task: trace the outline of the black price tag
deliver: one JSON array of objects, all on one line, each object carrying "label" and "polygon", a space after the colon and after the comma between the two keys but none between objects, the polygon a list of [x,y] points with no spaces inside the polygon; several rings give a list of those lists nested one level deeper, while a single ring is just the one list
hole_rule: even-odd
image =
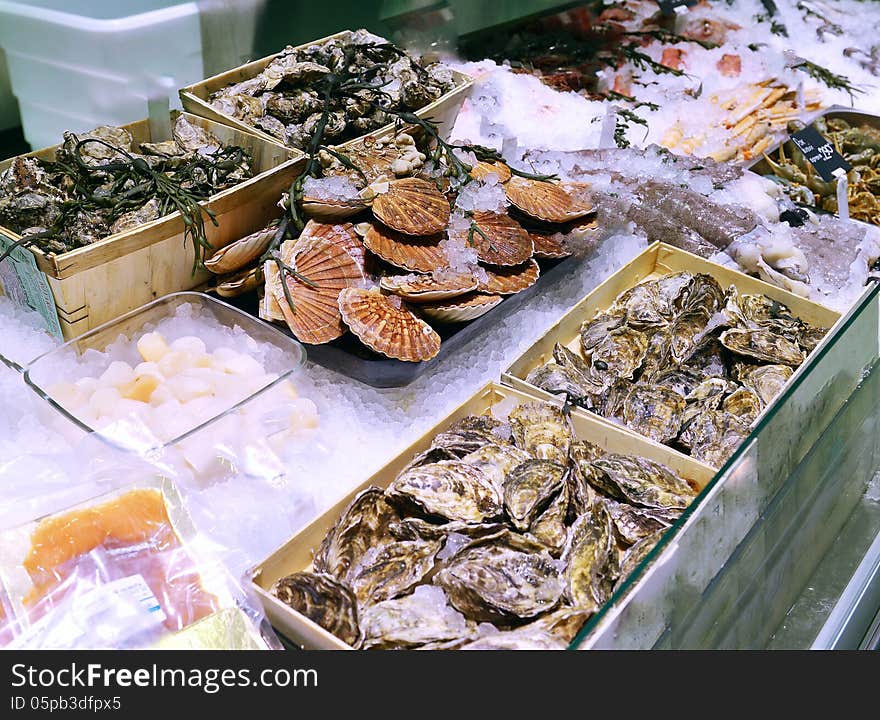
[{"label": "black price tag", "polygon": [[835,180],[835,170],[841,169],[848,172],[852,167],[834,148],[831,142],[822,136],[815,128],[811,126],[791,135],[790,139],[796,145],[825,181],[830,182]]},{"label": "black price tag", "polygon": [[685,10],[698,4],[698,0],[657,0],[659,6],[663,15],[669,16],[675,14],[677,8],[681,8]]}]

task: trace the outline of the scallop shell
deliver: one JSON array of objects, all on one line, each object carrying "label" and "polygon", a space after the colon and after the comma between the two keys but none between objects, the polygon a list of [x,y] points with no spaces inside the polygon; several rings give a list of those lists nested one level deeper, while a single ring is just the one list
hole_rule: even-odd
[{"label": "scallop shell", "polygon": [[330,224],[309,220],[304,227],[299,239],[302,244],[309,240],[316,239],[324,239],[345,249],[366,274],[367,254],[363,242],[356,232],[354,226],[350,223]]},{"label": "scallop shell", "polygon": [[477,289],[477,280],[466,274],[452,275],[438,279],[432,275],[408,276],[388,276],[381,278],[380,285],[383,290],[399,296],[410,302],[416,303],[433,302],[444,300],[462,295]]},{"label": "scallop shell", "polygon": [[497,161],[490,162],[488,161],[478,161],[472,168],[469,174],[473,178],[481,181],[491,174],[498,175],[498,183],[505,183],[511,178],[512,174],[509,167],[504,163]]},{"label": "scallop shell", "polygon": [[535,249],[528,233],[514,220],[505,214],[481,211],[474,211],[471,220],[486,237],[474,230],[471,240],[481,261],[492,265],[505,266],[520,265],[530,259]]},{"label": "scallop shell", "polygon": [[216,291],[219,296],[224,297],[236,297],[250,291],[255,290],[260,286],[263,281],[263,273],[260,267],[247,269],[228,278],[216,286]]},{"label": "scallop shell", "polygon": [[574,195],[570,194],[560,185],[548,182],[516,177],[512,177],[505,185],[505,190],[508,200],[518,209],[532,217],[545,222],[564,223],[592,213],[596,206],[580,191]]},{"label": "scallop shell", "polygon": [[387,191],[376,196],[372,204],[372,211],[379,220],[390,228],[407,235],[425,236],[442,232],[447,226],[451,213],[449,203],[443,195],[431,182],[418,178],[405,178],[390,182]]},{"label": "scallop shell", "polygon": [[517,293],[528,288],[536,282],[540,273],[538,263],[533,259],[522,265],[503,268],[484,268],[489,280],[485,282],[481,282],[478,288],[480,292],[499,295],[508,295]]},{"label": "scallop shell", "polygon": [[529,232],[530,238],[532,239],[534,248],[534,257],[541,259],[559,259],[568,257],[573,253],[566,247],[562,233],[550,233]]},{"label": "scallop shell", "polygon": [[452,302],[443,302],[420,305],[419,310],[423,315],[436,322],[453,323],[471,321],[481,316],[499,304],[504,298],[499,295],[492,295],[473,293],[456,299]]},{"label": "scallop shell", "polygon": [[280,303],[276,299],[276,291],[279,295],[283,295],[283,291],[280,284],[280,274],[277,266],[275,262],[270,260],[264,263],[263,268],[263,273],[265,280],[264,293],[259,306],[259,317],[266,321],[284,323],[285,320]]},{"label": "scallop shell", "polygon": [[347,288],[339,293],[338,306],[344,321],[351,331],[366,345],[375,351],[390,357],[409,362],[417,362],[427,360],[438,354],[441,342],[440,336],[426,323],[406,309],[398,298],[359,288]]},{"label": "scallop shell", "polygon": [[361,198],[336,200],[328,199],[320,199],[304,196],[302,202],[302,209],[306,215],[319,221],[332,222],[347,219],[366,209],[369,205]]},{"label": "scallop shell", "polygon": [[286,322],[297,339],[310,344],[321,344],[329,342],[344,334],[345,328],[337,301],[341,290],[359,286],[364,282],[364,276],[359,266],[343,247],[324,239],[316,239],[304,244],[298,244],[293,254],[292,264],[296,271],[317,288],[294,276],[286,278],[287,287],[293,301],[293,309],[288,304],[279,283],[275,284],[274,295],[281,308]]},{"label": "scallop shell", "polygon": [[236,272],[254,263],[268,248],[276,232],[276,228],[265,228],[233,242],[214,253],[204,264],[209,271],[216,274],[224,274]]},{"label": "scallop shell", "polygon": [[364,238],[363,243],[370,251],[392,265],[411,271],[426,273],[448,266],[449,261],[440,245],[443,235],[437,234],[427,237],[412,237],[397,233],[377,224],[373,224]]}]

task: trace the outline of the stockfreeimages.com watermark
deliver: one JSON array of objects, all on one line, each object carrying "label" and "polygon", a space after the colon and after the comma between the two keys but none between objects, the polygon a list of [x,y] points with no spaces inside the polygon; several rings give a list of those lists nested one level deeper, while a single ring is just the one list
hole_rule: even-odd
[{"label": "stockfreeimages.com watermark", "polygon": [[199,688],[209,694],[218,693],[222,688],[318,687],[318,672],[314,669],[267,668],[253,671],[246,669],[191,668],[187,669],[159,667],[155,665],[134,668],[120,667],[108,667],[101,663],[90,663],[83,665],[73,662],[68,666],[58,669],[37,667],[23,663],[17,663],[11,667],[13,688],[43,689],[94,688],[110,689],[139,687],[144,688]]}]

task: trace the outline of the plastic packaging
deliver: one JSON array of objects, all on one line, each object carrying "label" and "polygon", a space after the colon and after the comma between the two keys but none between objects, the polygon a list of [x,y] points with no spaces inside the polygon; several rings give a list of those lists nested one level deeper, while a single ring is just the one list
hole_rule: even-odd
[{"label": "plastic packaging", "polygon": [[[251,600],[215,556],[209,543],[195,531],[173,482],[164,479],[139,482],[26,524],[0,533],[0,645],[10,649],[118,649],[158,647],[280,647],[256,602]],[[203,630],[192,639],[174,640],[174,635],[198,624]],[[235,622],[219,622],[222,617],[235,617]]]}]

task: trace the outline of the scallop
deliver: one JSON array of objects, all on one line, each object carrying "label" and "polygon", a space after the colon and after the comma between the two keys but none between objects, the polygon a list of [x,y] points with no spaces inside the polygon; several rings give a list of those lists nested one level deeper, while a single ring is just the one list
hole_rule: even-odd
[{"label": "scallop", "polygon": [[448,266],[449,261],[440,245],[443,238],[442,234],[424,237],[413,237],[400,234],[374,223],[369,228],[363,240],[365,247],[383,260],[396,267],[413,272],[428,273]]},{"label": "scallop", "polygon": [[532,259],[522,265],[506,267],[490,267],[484,268],[488,279],[480,283],[477,289],[481,292],[497,295],[506,295],[515,294],[524,290],[531,286],[538,280],[540,269],[537,262]]},{"label": "scallop", "polygon": [[434,321],[444,323],[454,323],[471,321],[485,314],[502,302],[504,298],[499,295],[491,295],[479,293],[471,293],[459,297],[434,303],[427,303],[419,305],[419,312],[426,317]]},{"label": "scallop", "polygon": [[518,223],[506,214],[482,211],[474,211],[471,218],[474,228],[468,239],[476,250],[479,260],[490,265],[503,266],[517,266],[529,261],[534,251],[534,247],[530,236]]},{"label": "scallop", "polygon": [[578,188],[576,193],[571,194],[558,184],[514,176],[505,185],[505,190],[508,200],[518,209],[533,218],[549,223],[564,223],[587,215],[595,211],[595,205],[589,197]]},{"label": "scallop", "polygon": [[451,213],[449,204],[445,197],[431,182],[418,178],[405,178],[391,181],[386,192],[378,194],[372,202],[372,210],[375,217],[388,227],[405,235],[424,236],[439,233],[446,229]]}]

